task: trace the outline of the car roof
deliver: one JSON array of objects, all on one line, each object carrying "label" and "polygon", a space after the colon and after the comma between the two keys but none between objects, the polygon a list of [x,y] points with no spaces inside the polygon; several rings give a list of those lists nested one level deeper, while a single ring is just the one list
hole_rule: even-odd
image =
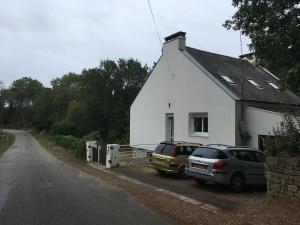
[{"label": "car roof", "polygon": [[221,150],[225,150],[229,151],[230,150],[244,150],[257,151],[261,151],[259,150],[249,146],[234,146],[222,144],[208,144],[210,145],[203,146],[201,147],[206,147],[213,148]]},{"label": "car roof", "polygon": [[203,145],[199,143],[195,143],[180,141],[176,141],[172,142],[168,141],[165,141],[160,143],[161,144],[167,144],[179,146],[200,146],[198,147],[202,146],[203,146]]}]

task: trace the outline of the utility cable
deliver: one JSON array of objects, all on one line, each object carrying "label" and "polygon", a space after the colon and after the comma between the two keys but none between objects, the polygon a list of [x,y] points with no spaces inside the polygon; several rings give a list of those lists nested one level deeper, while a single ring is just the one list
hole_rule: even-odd
[{"label": "utility cable", "polygon": [[[155,18],[151,5],[150,0],[148,0],[148,4],[149,8],[152,18],[156,31],[157,36],[159,40],[161,46],[163,49],[163,44],[160,36],[157,24]],[[166,55],[165,54],[165,58],[169,72],[172,76],[173,75],[175,74],[171,72],[171,68]]]}]

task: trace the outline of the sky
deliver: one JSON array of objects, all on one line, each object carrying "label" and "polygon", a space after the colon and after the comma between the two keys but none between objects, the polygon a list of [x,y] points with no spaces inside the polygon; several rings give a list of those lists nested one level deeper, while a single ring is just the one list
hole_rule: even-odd
[{"label": "sky", "polygon": [[[50,86],[50,80],[71,72],[79,73],[85,68],[93,68],[99,65],[100,60],[111,59],[116,60],[120,58],[134,58],[149,66],[156,62],[161,54],[161,47],[150,12],[147,0],[0,0],[0,79],[6,87],[10,86],[12,81],[27,76],[37,79],[46,86]],[[182,1],[166,0],[162,1],[156,0],[150,0],[158,28],[160,37],[163,38],[178,31],[183,31],[187,33],[186,40],[188,46],[216,53],[237,57],[241,54],[240,33],[232,30],[226,30],[222,25],[226,19],[230,19],[236,10],[231,4],[231,0],[188,0]],[[242,37],[243,53],[247,53],[250,40],[246,37]]]}]

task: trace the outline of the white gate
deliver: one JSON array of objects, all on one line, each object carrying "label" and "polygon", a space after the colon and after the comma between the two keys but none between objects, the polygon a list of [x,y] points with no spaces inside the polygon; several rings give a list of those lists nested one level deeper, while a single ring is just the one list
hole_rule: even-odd
[{"label": "white gate", "polygon": [[141,144],[139,145],[120,145],[120,165],[127,165],[141,163],[147,163],[151,157],[152,154],[157,144]]}]

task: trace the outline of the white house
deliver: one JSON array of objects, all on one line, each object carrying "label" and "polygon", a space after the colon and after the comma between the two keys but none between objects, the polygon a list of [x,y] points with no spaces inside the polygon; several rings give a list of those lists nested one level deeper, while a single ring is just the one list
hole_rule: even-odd
[{"label": "white house", "polygon": [[246,60],[203,51],[186,46],[185,32],[179,32],[165,38],[161,56],[145,84],[133,103],[130,110],[130,144],[154,144],[165,140],[172,141],[185,141],[205,144],[214,143],[233,145],[247,144],[257,148],[262,146],[262,137],[269,135],[273,127],[281,121],[281,114],[287,107],[296,110],[300,110],[300,98],[282,85],[277,77],[265,69]]}]

